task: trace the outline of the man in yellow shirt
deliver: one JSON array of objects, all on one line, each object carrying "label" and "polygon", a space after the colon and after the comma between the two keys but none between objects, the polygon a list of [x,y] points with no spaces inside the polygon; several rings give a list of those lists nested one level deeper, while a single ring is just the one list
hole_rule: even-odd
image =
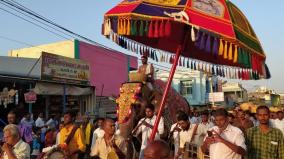
[{"label": "man in yellow shirt", "polygon": [[[84,142],[83,133],[82,135],[82,130],[79,128],[73,123],[75,119],[75,114],[72,112],[66,112],[64,115],[64,128],[61,129],[60,134],[60,140],[59,144],[62,145],[66,145],[67,155],[68,155],[67,157],[71,159],[78,159],[78,154],[84,152],[85,152],[86,146]],[[69,138],[68,140],[66,139]]]},{"label": "man in yellow shirt", "polygon": [[92,134],[94,130],[93,125],[90,121],[90,117],[88,115],[84,115],[82,118],[82,122],[80,126],[81,129],[83,133],[84,143],[85,141],[86,147],[85,154],[84,154],[81,156],[78,157],[84,158],[84,156],[90,153],[91,143],[92,138]]}]

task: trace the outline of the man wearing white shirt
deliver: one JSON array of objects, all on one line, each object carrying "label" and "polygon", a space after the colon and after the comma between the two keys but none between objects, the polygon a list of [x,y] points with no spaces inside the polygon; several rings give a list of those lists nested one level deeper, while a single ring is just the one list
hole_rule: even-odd
[{"label": "man wearing white shirt", "polygon": [[[141,132],[142,134],[142,139],[141,148],[140,152],[139,159],[143,159],[143,154],[148,142],[148,140],[150,137],[152,132],[153,126],[156,120],[156,115],[154,115],[154,109],[155,111],[154,105],[150,104],[149,104],[145,107],[145,111],[146,117],[141,119],[138,124],[138,128],[136,132],[133,132],[133,134],[138,136]],[[158,132],[156,133],[155,140],[156,140],[160,139],[160,135],[164,133],[164,121],[162,117],[158,125]]]},{"label": "man wearing white shirt", "polygon": [[207,131],[215,125],[213,123],[209,121],[209,115],[208,111],[203,111],[201,114],[201,122],[202,123],[198,124],[197,129],[192,142],[198,146],[199,147],[201,146],[203,142],[206,135],[207,135]]},{"label": "man wearing white shirt", "polygon": [[41,129],[41,133],[45,133],[46,131],[45,125],[46,127],[43,117],[43,113],[40,113],[38,116],[37,120],[35,122],[35,126]]},{"label": "man wearing white shirt", "polygon": [[52,129],[57,127],[58,124],[56,120],[54,120],[54,116],[52,114],[49,119],[45,124],[48,128],[48,129]]},{"label": "man wearing white shirt", "polygon": [[185,149],[186,143],[190,143],[192,140],[193,135],[196,130],[197,126],[196,124],[191,124],[189,120],[188,119],[188,115],[185,113],[180,113],[177,118],[178,122],[178,126],[179,124],[182,130],[179,135],[179,140],[180,138],[179,145],[179,149],[177,153],[174,157],[176,159],[180,158],[180,157],[185,151]]},{"label": "man wearing white shirt", "polygon": [[19,130],[17,126],[18,125],[10,124],[4,127],[4,136],[5,142],[3,146],[2,145],[3,156],[1,156],[0,155],[1,159],[30,159],[30,147],[27,143],[23,142],[20,136]]},{"label": "man wearing white shirt", "polygon": [[197,108],[194,108],[191,114],[193,115],[191,116],[189,116],[190,123],[192,124],[196,124],[200,123],[200,118],[198,113],[196,109]]},{"label": "man wearing white shirt", "polygon": [[177,154],[179,146],[179,136],[181,129],[179,125],[177,124],[179,123],[174,123],[171,127],[170,132],[170,136],[172,140],[173,138],[174,150],[174,154]]},{"label": "man wearing white shirt", "polygon": [[219,109],[214,112],[215,119],[216,125],[217,126],[215,126],[209,130],[208,134],[201,148],[204,154],[205,153],[209,150],[210,159],[241,159],[243,155],[244,156],[246,152],[246,148],[244,135],[242,131],[238,128],[231,125],[228,120],[228,114],[226,110],[224,109]]},{"label": "man wearing white shirt", "polygon": [[280,131],[281,129],[281,131],[284,137],[284,115],[283,111],[278,111],[277,114],[278,118],[274,120],[273,127],[278,128]]},{"label": "man wearing white shirt", "polygon": [[[173,139],[174,149],[174,154],[177,154],[179,147],[179,140],[180,140],[179,136],[181,129],[181,128],[178,124],[178,122],[177,122],[171,126],[170,133],[170,139]],[[176,117],[176,121],[177,119],[179,114],[184,112],[182,111],[177,111]]]},{"label": "man wearing white shirt", "polygon": [[97,138],[102,137],[104,134],[104,132],[102,128],[102,125],[104,121],[104,118],[98,118],[94,124],[95,128],[94,132],[93,133],[91,147],[92,150],[94,145],[95,147],[95,145]]}]

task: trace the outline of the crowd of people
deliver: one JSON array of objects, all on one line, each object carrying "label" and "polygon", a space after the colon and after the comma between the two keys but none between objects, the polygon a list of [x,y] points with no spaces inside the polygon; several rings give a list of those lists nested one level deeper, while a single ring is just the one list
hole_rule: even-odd
[{"label": "crowd of people", "polygon": [[[176,122],[171,127],[167,135],[163,118],[160,120],[154,142],[149,142],[149,138],[152,132],[153,126],[156,118],[154,105],[148,104],[145,108],[145,117],[141,119],[133,129],[131,134],[136,137],[141,139],[141,146],[139,152],[139,159],[172,159],[203,158],[210,157],[210,159],[284,159],[284,113],[281,111],[271,113],[268,107],[264,106],[259,106],[255,114],[248,113],[237,107],[230,113],[226,110],[221,108],[215,110],[198,112],[194,109],[189,112],[178,111],[176,115]],[[65,112],[62,118],[58,117],[51,117],[45,121],[41,112],[35,122],[32,116],[28,113],[17,123],[17,113],[10,111],[7,116],[8,123],[3,130],[3,137],[1,140],[1,159],[39,159],[53,151],[60,151],[67,159],[83,159],[94,158],[99,159],[119,158],[117,159],[131,158],[128,145],[131,140],[122,137],[119,132],[117,124],[113,119],[98,118],[92,122],[89,116],[85,115],[76,120],[76,113],[69,111]]]}]

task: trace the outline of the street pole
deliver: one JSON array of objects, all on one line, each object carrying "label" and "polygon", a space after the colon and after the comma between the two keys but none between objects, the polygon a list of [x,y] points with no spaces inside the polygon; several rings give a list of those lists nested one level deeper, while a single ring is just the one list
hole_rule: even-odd
[{"label": "street pole", "polygon": [[[32,103],[29,103],[29,113],[32,114]],[[32,88],[32,84],[30,82],[29,86],[29,90],[30,92]]]}]

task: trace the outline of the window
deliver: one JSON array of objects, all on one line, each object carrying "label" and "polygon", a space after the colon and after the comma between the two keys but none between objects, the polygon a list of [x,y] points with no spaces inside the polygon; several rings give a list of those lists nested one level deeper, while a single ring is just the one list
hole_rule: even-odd
[{"label": "window", "polygon": [[186,81],[181,81],[180,84],[180,91],[181,95],[185,96],[186,95],[191,95],[192,93],[193,81],[192,80],[188,80]]}]

